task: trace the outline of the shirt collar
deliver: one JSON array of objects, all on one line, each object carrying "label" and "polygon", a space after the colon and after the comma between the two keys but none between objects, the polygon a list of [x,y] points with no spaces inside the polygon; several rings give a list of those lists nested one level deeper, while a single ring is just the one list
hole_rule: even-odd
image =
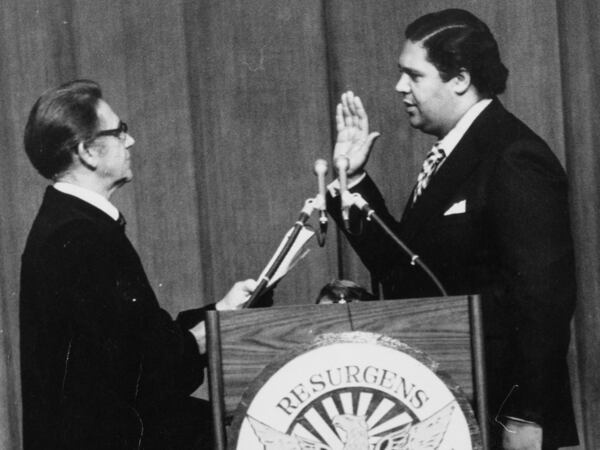
[{"label": "shirt collar", "polygon": [[99,209],[111,217],[115,222],[119,217],[119,211],[111,202],[101,195],[86,188],[67,182],[57,182],[52,186],[56,189],[61,192],[78,198],[86,202]]},{"label": "shirt collar", "polygon": [[446,157],[452,152],[474,121],[492,101],[492,99],[487,98],[479,101],[472,106],[459,120],[456,124],[436,145],[445,151]]}]

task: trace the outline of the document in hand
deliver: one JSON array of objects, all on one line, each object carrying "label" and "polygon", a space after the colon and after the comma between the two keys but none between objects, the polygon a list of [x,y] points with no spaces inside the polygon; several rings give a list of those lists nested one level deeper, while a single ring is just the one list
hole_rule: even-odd
[{"label": "document in hand", "polygon": [[[315,235],[315,231],[303,226],[294,243],[276,271],[268,282],[268,287],[270,287],[289,272],[309,251],[305,246],[310,239]],[[262,280],[264,276],[268,273],[270,269],[282,251],[293,230],[292,227],[286,234],[275,252],[267,265],[262,272],[258,280]]]}]

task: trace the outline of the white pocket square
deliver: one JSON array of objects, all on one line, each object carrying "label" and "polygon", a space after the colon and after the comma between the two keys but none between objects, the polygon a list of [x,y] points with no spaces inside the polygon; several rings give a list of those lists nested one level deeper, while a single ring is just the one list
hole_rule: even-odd
[{"label": "white pocket square", "polygon": [[444,214],[444,216],[446,216],[465,213],[466,211],[466,200],[461,200],[461,201],[454,203]]}]

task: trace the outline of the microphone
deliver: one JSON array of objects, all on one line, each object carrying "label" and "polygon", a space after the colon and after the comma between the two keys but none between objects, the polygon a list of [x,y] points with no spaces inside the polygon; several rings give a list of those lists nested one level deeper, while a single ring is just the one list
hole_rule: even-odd
[{"label": "microphone", "polygon": [[370,206],[366,200],[358,193],[353,193],[355,194],[351,194],[352,201],[355,206],[359,209],[365,213],[366,219],[370,221],[375,212]]},{"label": "microphone", "polygon": [[316,208],[319,210],[320,237],[319,242],[320,246],[323,246],[325,242],[325,237],[327,230],[328,220],[326,210],[326,205],[325,176],[328,170],[328,164],[326,160],[322,159],[315,160],[314,171],[318,178],[318,191]]},{"label": "microphone", "polygon": [[347,171],[349,167],[349,161],[348,157],[344,155],[340,155],[334,159],[334,164],[337,170],[340,187],[341,209],[341,213],[343,222],[346,229],[349,229],[349,210],[352,203],[348,198],[349,194],[350,195],[347,189]]}]

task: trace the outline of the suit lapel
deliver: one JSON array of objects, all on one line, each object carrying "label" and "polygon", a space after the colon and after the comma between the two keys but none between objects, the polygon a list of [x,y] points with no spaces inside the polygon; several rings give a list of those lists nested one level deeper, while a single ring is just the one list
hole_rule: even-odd
[{"label": "suit lapel", "polygon": [[403,214],[401,230],[404,238],[409,239],[415,235],[432,216],[440,215],[444,212],[448,202],[471,172],[479,165],[485,149],[481,144],[480,137],[483,129],[487,128],[485,125],[495,113],[498,107],[502,108],[498,100],[494,100],[481,114],[474,122],[431,180],[428,186],[414,205],[408,204]]}]

